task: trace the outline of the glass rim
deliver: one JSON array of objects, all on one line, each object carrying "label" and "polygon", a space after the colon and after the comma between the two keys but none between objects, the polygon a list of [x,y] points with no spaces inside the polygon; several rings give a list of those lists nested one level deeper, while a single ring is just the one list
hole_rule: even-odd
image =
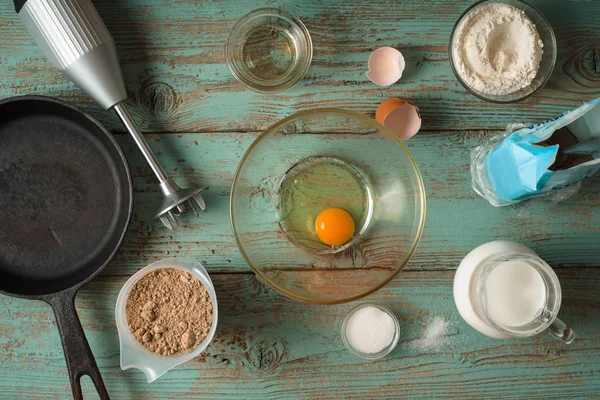
[{"label": "glass rim", "polygon": [[[342,322],[341,331],[342,340],[346,349],[356,356],[366,360],[372,360],[370,361],[381,359],[391,353],[398,345],[400,336],[400,325],[397,317],[390,309],[384,306],[370,302],[366,302],[356,306],[347,314]],[[347,338],[346,332],[349,321],[354,314],[361,309],[367,307],[374,307],[384,312],[390,316],[394,322],[395,330],[392,340],[384,349],[376,353],[364,353],[351,346]]]},{"label": "glass rim", "polygon": [[[265,7],[248,12],[244,15],[235,23],[228,36],[225,45],[225,57],[228,68],[236,80],[249,89],[262,94],[279,93],[290,89],[296,85],[303,79],[310,68],[313,56],[313,47],[311,35],[302,21],[292,14],[282,9]],[[276,85],[262,85],[254,83],[249,80],[244,76],[243,69],[238,68],[235,62],[230,55],[230,49],[234,47],[235,38],[239,35],[241,28],[254,19],[262,17],[274,17],[279,18],[298,28],[305,40],[307,49],[303,56],[304,60],[303,64],[296,74]]]},{"label": "glass rim", "polygon": [[[535,254],[528,254],[512,252],[504,252],[490,257],[484,261],[486,265],[483,268],[477,286],[477,293],[483,316],[495,329],[512,336],[527,337],[538,334],[546,330],[554,321],[558,315],[562,301],[562,292],[560,282],[556,274],[549,264]],[[551,284],[554,289],[552,294],[555,298],[555,307],[551,310],[547,308],[548,299],[543,309],[550,311],[550,317],[547,321],[532,329],[519,329],[532,323],[541,317],[539,316],[531,321],[518,327],[507,326],[499,323],[489,316],[486,305],[484,291],[487,279],[492,270],[499,266],[503,263],[515,259],[523,261],[533,268],[538,272],[544,283],[547,294],[547,299],[550,295]]]},{"label": "glass rim", "polygon": [[[548,72],[537,88],[519,97],[508,99],[504,99],[501,97],[511,95],[525,89],[524,88],[512,93],[504,95],[487,95],[477,91],[468,85],[462,78],[455,65],[453,47],[456,31],[468,14],[478,7],[486,3],[499,3],[512,5],[506,0],[479,0],[464,11],[458,19],[454,26],[450,36],[450,40],[448,48],[448,55],[452,71],[459,82],[468,92],[480,99],[491,103],[500,104],[510,104],[519,102],[528,98],[544,87],[551,77],[555,68],[557,59],[557,45],[555,33],[550,23],[543,13],[536,7],[522,0],[510,0],[510,2],[517,3],[521,5],[525,8],[531,9],[544,23],[550,34],[550,43],[552,54],[552,59],[550,68]],[[544,42],[545,49],[548,44]]]},{"label": "glass rim", "polygon": [[[301,243],[293,236],[289,234],[286,231],[281,221],[278,220],[279,227],[288,240],[297,247],[303,249],[311,251],[319,255],[333,255],[344,251],[360,242],[363,238],[364,234],[368,231],[368,226],[374,212],[374,204],[373,197],[374,193],[371,193],[370,188],[366,186],[366,191],[369,192],[367,202],[368,215],[362,225],[357,225],[357,229],[350,239],[344,244],[337,246],[329,246],[322,248],[312,248]],[[368,182],[369,178],[359,169],[352,165],[347,165],[352,169],[365,181]],[[327,158],[339,161],[344,161],[339,158],[334,158],[326,156],[313,156],[309,159],[320,159]],[[286,178],[287,172],[282,175],[277,185],[279,191],[281,190],[282,184]],[[307,159],[305,158],[300,160],[291,167],[288,172]]]},{"label": "glass rim", "polygon": [[[363,114],[352,111],[334,108],[316,108],[295,113],[273,124],[258,136],[245,152],[241,159],[235,172],[231,188],[229,212],[232,229],[237,246],[243,258],[257,276],[269,285],[274,290],[291,299],[312,304],[340,304],[360,299],[380,289],[397,276],[410,260],[415,252],[422,237],[426,216],[426,193],[423,179],[416,162],[406,146],[387,128],[375,120]],[[418,223],[414,241],[408,250],[402,263],[384,280],[377,285],[371,287],[360,293],[348,297],[332,299],[321,299],[300,295],[292,292],[268,278],[253,262],[247,253],[243,245],[244,241],[240,236],[234,216],[236,209],[234,200],[237,196],[240,177],[252,152],[266,137],[279,130],[287,124],[303,117],[319,113],[334,113],[341,114],[355,118],[374,126],[388,138],[396,143],[404,154],[412,167],[412,171],[417,182],[416,196],[420,202]]]},{"label": "glass rim", "polygon": [[[184,363],[196,357],[204,351],[209,346],[213,339],[217,329],[219,313],[218,312],[218,301],[212,280],[203,264],[191,257],[179,256],[167,257],[149,264],[140,269],[127,280],[120,288],[114,308],[115,310],[115,319],[120,341],[122,336],[133,343],[134,351],[144,354],[145,357],[152,357],[158,359],[169,359]],[[185,353],[170,355],[163,355],[152,351],[143,346],[134,336],[127,322],[127,317],[126,308],[129,296],[135,285],[143,278],[149,274],[162,269],[176,269],[188,273],[200,282],[207,291],[211,300],[213,320],[206,337],[202,342],[192,349]],[[193,268],[186,267],[186,262],[193,266]]]}]

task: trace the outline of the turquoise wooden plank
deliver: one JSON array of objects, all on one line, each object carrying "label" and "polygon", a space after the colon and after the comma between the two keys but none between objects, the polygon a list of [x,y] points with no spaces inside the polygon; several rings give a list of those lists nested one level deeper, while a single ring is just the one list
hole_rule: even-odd
[{"label": "turquoise wooden plank", "polygon": [[[541,121],[600,95],[600,9],[594,1],[566,0],[532,0],[549,19],[556,31],[559,49],[559,59],[551,82],[538,94],[518,104],[496,105],[484,102],[468,94],[453,76],[448,60],[447,50],[450,33],[456,20],[473,1],[438,0],[434,3],[426,0],[410,0],[391,3],[385,0],[373,0],[366,5],[359,1],[332,0],[325,2],[295,0],[268,2],[238,0],[200,3],[194,0],[135,0],[123,1],[99,0],[95,3],[116,40],[134,112],[142,121],[142,128],[150,132],[179,132],[260,130],[295,111],[328,105],[373,114],[378,104],[388,96],[404,96],[414,100],[424,113],[424,128],[429,130],[498,129],[512,122]],[[299,16],[311,31],[314,42],[314,61],[308,74],[301,84],[287,93],[267,96],[248,91],[235,81],[225,65],[223,49],[228,32],[238,18],[252,9],[266,5],[286,8]],[[56,96],[83,105],[112,129],[123,131],[114,115],[101,111],[78,89],[50,66],[37,49],[13,10],[10,1],[0,3],[0,97],[34,93]],[[387,89],[375,87],[365,77],[367,57],[377,46],[394,46],[404,51],[408,64],[406,75],[400,82]]]},{"label": "turquoise wooden plank", "polygon": [[[170,232],[160,228],[151,218],[159,197],[154,178],[127,136],[117,137],[127,153],[136,186],[134,219],[120,253],[99,279],[84,288],[77,303],[83,324],[113,398],[237,397],[242,398],[298,397],[323,398],[350,397],[502,397],[551,398],[600,396],[598,373],[598,263],[600,252],[600,176],[586,181],[582,191],[563,204],[531,203],[521,207],[494,209],[470,189],[468,168],[469,150],[495,132],[489,131],[455,132],[468,129],[503,129],[508,123],[542,121],[600,94],[600,7],[592,0],[534,0],[554,26],[559,44],[559,62],[549,85],[532,98],[518,104],[501,106],[485,103],[467,94],[452,75],[446,55],[450,29],[471,0],[409,0],[393,3],[382,0],[368,2],[333,0],[319,3],[307,0],[200,2],[193,0],[130,0],[123,2],[100,0],[94,1],[117,41],[133,113],[147,132],[163,133],[148,137],[168,171],[179,181],[204,185],[209,209],[193,224]],[[372,114],[379,102],[390,95],[411,97],[422,108],[425,131],[407,143],[421,167],[428,193],[428,218],[423,240],[408,269],[370,299],[391,306],[401,319],[403,348],[397,349],[388,360],[365,364],[345,351],[338,335],[339,323],[352,304],[319,308],[286,300],[255,279],[235,248],[228,220],[228,195],[236,165],[258,131],[297,110],[323,106],[335,106]],[[113,308],[120,285],[139,267],[169,255],[187,255],[205,262],[214,278],[221,305],[221,323],[214,343],[205,355],[171,372],[149,387],[140,373],[119,371]],[[530,246],[557,268],[565,291],[562,318],[574,326],[580,339],[567,348],[548,336],[502,342],[484,338],[459,320],[451,298],[452,269],[474,246],[496,238],[512,238]],[[315,59],[306,79],[295,89],[277,96],[263,96],[245,90],[231,78],[221,52],[229,29],[243,13],[262,5],[283,6],[303,19],[314,37]],[[0,297],[0,398],[68,398],[70,393],[63,355],[51,310],[42,303]],[[7,1],[0,3],[0,97],[33,93],[57,96],[85,107],[115,131],[123,131],[112,114],[102,111],[44,60]],[[409,67],[404,80],[388,89],[375,88],[364,76],[369,52],[380,45],[393,45],[405,52]],[[438,351],[418,353],[405,349],[429,318],[440,314],[453,321],[449,345]],[[86,398],[95,396],[89,382],[84,385]]]},{"label": "turquoise wooden plank", "polygon": [[[538,200],[519,206],[495,208],[479,197],[470,187],[469,150],[493,135],[493,132],[469,132],[421,133],[407,142],[422,172],[428,197],[427,217],[423,238],[416,253],[407,268],[414,270],[436,270],[456,267],[464,255],[479,244],[496,239],[513,239],[530,246],[549,262],[560,266],[599,266],[600,252],[600,227],[600,175],[585,181],[582,190],[572,198],[560,204]],[[235,245],[230,225],[228,208],[230,188],[237,164],[257,134],[232,132],[149,136],[150,143],[166,169],[177,181],[190,186],[199,185],[206,188],[207,210],[187,225],[168,231],[152,218],[160,195],[151,171],[128,136],[118,135],[118,139],[125,151],[130,164],[136,189],[133,221],[120,252],[109,268],[112,274],[129,275],[135,269],[170,255],[182,255],[191,256],[203,261],[211,272],[249,271],[248,267],[241,257]]]},{"label": "turquoise wooden plank", "polygon": [[[600,343],[600,299],[597,288],[600,283],[599,269],[567,269],[557,271],[564,289],[563,304],[560,316],[577,331],[577,340],[567,347],[546,333],[533,338],[504,341],[490,339],[476,332],[460,319],[452,300],[452,271],[428,272],[403,272],[385,288],[367,299],[390,307],[399,318],[401,326],[400,346],[383,361],[368,362],[355,357],[344,348],[339,331],[344,316],[355,304],[332,306],[314,306],[288,300],[269,289],[249,274],[212,274],[219,301],[220,322],[215,339],[204,355],[170,372],[149,385],[141,372],[135,370],[121,371],[119,367],[119,352],[113,310],[118,292],[127,277],[102,277],[92,282],[80,292],[77,302],[78,312],[109,391],[113,399],[220,398],[306,398],[335,399],[345,397],[378,398],[564,398],[568,395],[591,398],[600,396],[600,367],[597,362]],[[70,389],[57,331],[49,307],[39,302],[0,297],[0,398],[69,398]],[[439,349],[424,351],[411,350],[410,342],[421,337],[425,323],[435,316],[441,316],[450,322],[448,342]],[[89,385],[83,396],[95,397]]]}]

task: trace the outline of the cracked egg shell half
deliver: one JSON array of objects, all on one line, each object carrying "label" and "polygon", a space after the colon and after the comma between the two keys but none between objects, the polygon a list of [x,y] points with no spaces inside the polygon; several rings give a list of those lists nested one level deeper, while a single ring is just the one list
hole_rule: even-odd
[{"label": "cracked egg shell half", "polygon": [[385,126],[393,132],[395,136],[401,140],[406,140],[412,137],[418,133],[422,124],[422,119],[418,108],[415,104],[408,100],[400,98],[389,98],[380,104],[376,112],[376,120],[380,123]]},{"label": "cracked egg shell half", "polygon": [[368,66],[369,70],[366,74],[371,81],[377,85],[382,86],[390,86],[399,80],[402,76],[406,66],[405,60],[401,52],[391,47],[383,47],[377,49],[371,53],[368,62]]}]

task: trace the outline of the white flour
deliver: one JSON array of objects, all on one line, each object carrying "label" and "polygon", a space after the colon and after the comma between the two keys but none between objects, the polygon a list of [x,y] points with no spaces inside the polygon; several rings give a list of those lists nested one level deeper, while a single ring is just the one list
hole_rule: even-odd
[{"label": "white flour", "polygon": [[494,95],[502,95],[512,93],[526,87],[532,83],[538,72],[543,52],[543,45],[536,27],[523,11],[509,5],[498,3],[491,3],[476,8],[465,17],[456,31],[452,49],[455,65],[461,78],[472,88],[485,94]]}]

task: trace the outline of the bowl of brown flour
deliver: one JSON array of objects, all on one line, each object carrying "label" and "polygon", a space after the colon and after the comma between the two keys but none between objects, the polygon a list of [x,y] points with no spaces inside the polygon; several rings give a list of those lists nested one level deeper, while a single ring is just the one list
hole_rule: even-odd
[{"label": "bowl of brown flour", "polygon": [[216,296],[212,282],[203,265],[193,259],[183,258],[168,258],[147,266],[136,273],[126,282],[118,296],[116,307],[116,321],[120,340],[122,369],[136,368],[144,372],[149,383],[155,380],[169,370],[200,355],[210,343],[216,331],[218,313]]}]

